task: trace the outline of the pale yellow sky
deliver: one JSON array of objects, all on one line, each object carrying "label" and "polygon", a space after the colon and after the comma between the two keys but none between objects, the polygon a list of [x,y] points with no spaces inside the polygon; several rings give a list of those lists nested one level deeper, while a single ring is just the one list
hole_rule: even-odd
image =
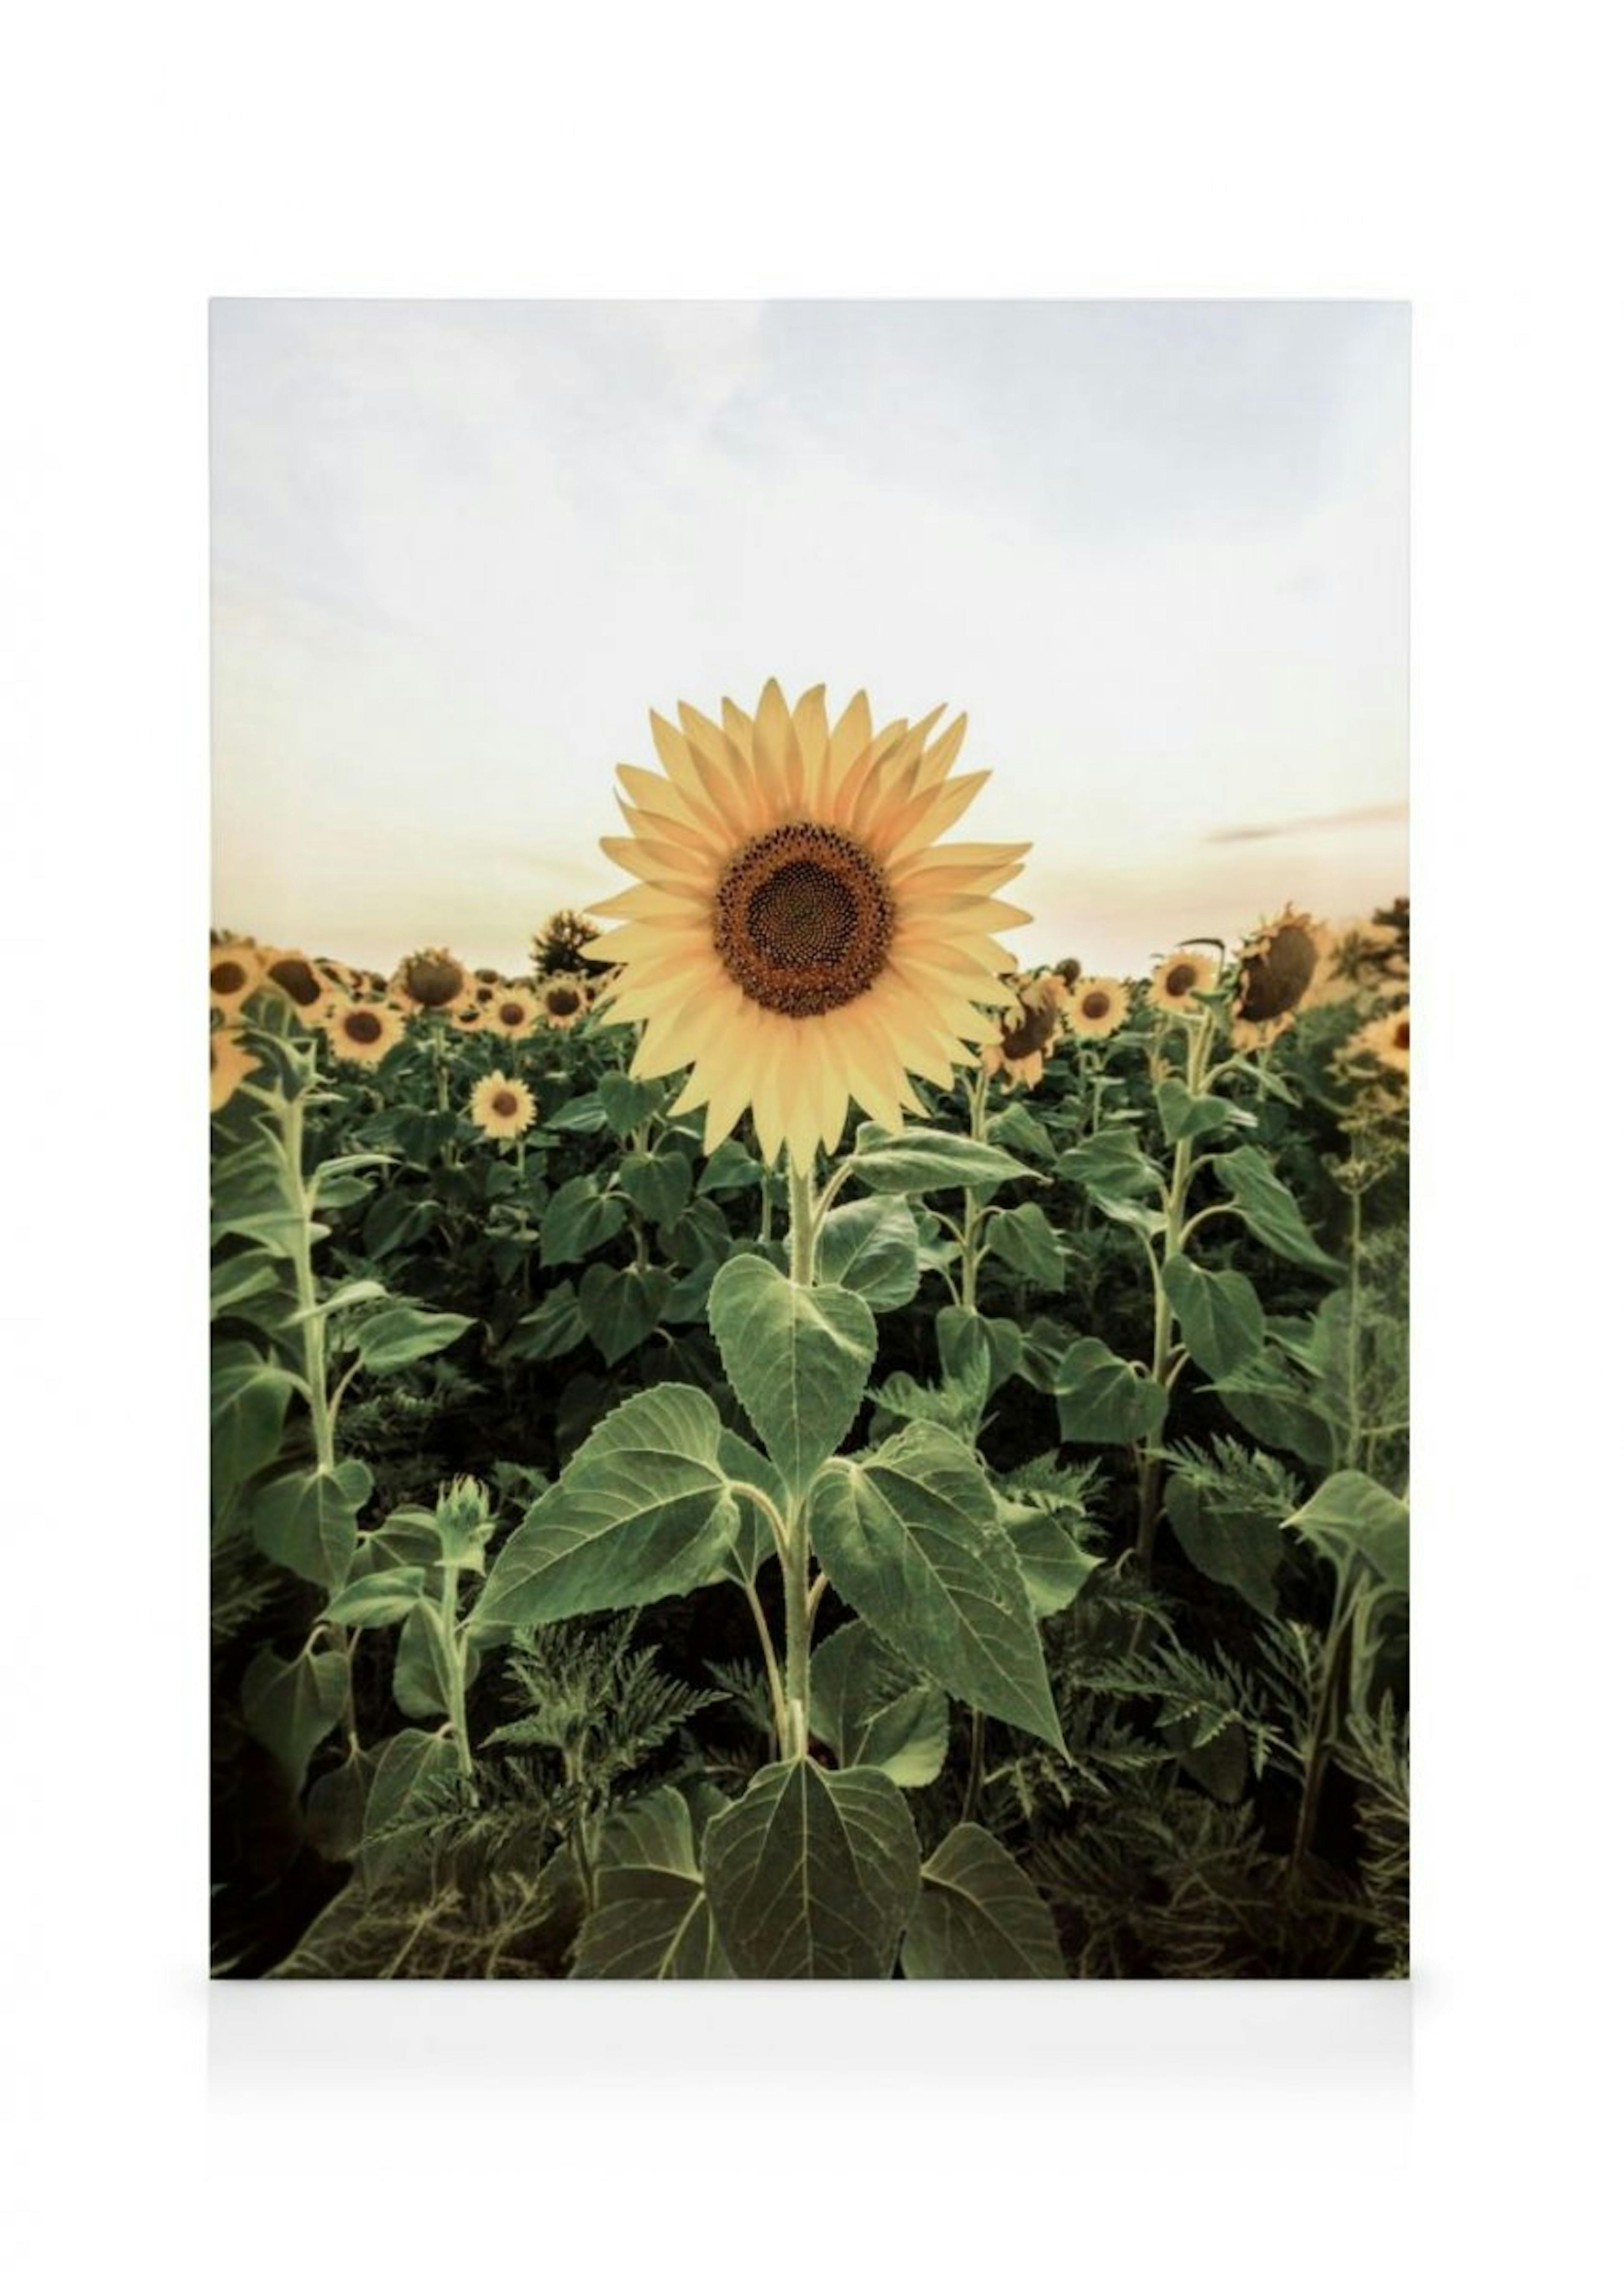
[{"label": "pale yellow sky", "polygon": [[836,706],[862,684],[882,715],[967,709],[965,766],[995,769],[959,833],[1034,840],[1016,897],[1037,919],[1009,939],[1019,953],[1132,972],[1181,936],[1236,934],[1287,895],[1326,916],[1357,913],[1406,887],[1408,316],[1402,307],[1326,303],[564,303],[219,302],[212,314],[215,919],[265,939],[384,967],[422,942],[515,970],[544,916],[618,888],[596,840],[617,829],[613,765],[648,761],[647,710],[753,701],[770,673],[793,694],[821,680]]}]

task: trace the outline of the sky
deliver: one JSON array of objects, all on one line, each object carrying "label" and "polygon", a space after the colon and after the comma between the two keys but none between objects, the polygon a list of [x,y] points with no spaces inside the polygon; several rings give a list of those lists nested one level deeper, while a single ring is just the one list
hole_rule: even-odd
[{"label": "sky", "polygon": [[754,703],[769,676],[788,694],[824,684],[832,716],[860,686],[880,718],[969,713],[961,766],[993,772],[956,834],[1033,843],[1024,875],[1005,893],[1035,917],[1008,940],[1024,962],[1076,955],[1091,973],[1135,975],[1181,938],[1238,936],[1288,898],[1325,917],[1366,913],[1406,887],[1409,313],[1396,303],[1068,302],[487,303],[233,301],[211,310],[214,921],[272,943],[382,968],[430,943],[517,973],[539,922],[623,885],[597,841],[619,830],[614,765],[652,763],[648,712]]}]

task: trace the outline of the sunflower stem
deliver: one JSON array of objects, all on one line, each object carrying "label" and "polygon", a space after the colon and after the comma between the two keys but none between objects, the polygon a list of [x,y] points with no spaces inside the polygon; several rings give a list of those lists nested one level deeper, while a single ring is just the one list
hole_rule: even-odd
[{"label": "sunflower stem", "polygon": [[789,1274],[793,1283],[808,1287],[813,1283],[816,1229],[812,1177],[791,1165],[787,1171],[790,1214]]},{"label": "sunflower stem", "polygon": [[[1154,1298],[1153,1343],[1150,1378],[1165,1390],[1171,1391],[1180,1366],[1175,1358],[1173,1310],[1165,1284],[1166,1264],[1182,1252],[1185,1233],[1184,1209],[1196,1164],[1193,1139],[1186,1135],[1176,1141],[1166,1199],[1166,1221],[1160,1260],[1151,1257]],[[1136,1551],[1139,1560],[1147,1566],[1151,1560],[1161,1503],[1164,1466],[1162,1452],[1168,1409],[1165,1407],[1145,1438],[1142,1454]],[[1211,1012],[1203,1006],[1199,1024],[1187,1033],[1186,1083],[1192,1099],[1204,1095],[1209,1051],[1215,1030]]]}]

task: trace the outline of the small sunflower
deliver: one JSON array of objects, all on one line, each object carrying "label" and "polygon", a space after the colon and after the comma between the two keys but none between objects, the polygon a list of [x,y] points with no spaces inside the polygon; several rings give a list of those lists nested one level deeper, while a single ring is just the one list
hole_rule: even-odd
[{"label": "small sunflower", "polygon": [[394,993],[417,1010],[449,1011],[464,1005],[473,990],[473,983],[466,967],[446,948],[430,948],[406,956],[398,968],[391,983]]},{"label": "small sunflower", "polygon": [[1368,1060],[1389,1073],[1400,1075],[1407,1083],[1410,1072],[1411,1018],[1408,1005],[1369,1022],[1354,1034],[1338,1055],[1352,1067],[1360,1060]]},{"label": "small sunflower", "polygon": [[533,997],[508,986],[494,993],[483,1010],[482,1020],[485,1029],[517,1039],[529,1032],[541,1015],[540,1005]]},{"label": "small sunflower", "polygon": [[1002,1075],[1010,1084],[1035,1087],[1063,1031],[1067,988],[1057,974],[1021,979],[1015,987],[1016,999],[1002,1013],[999,1041],[983,1045],[980,1060],[988,1073]]},{"label": "small sunflower", "polygon": [[386,1004],[352,1000],[332,1004],[325,1029],[335,1057],[349,1062],[369,1065],[377,1064],[400,1042],[406,1033],[406,1020],[400,1012]]},{"label": "small sunflower", "polygon": [[1302,1006],[1327,956],[1331,941],[1325,929],[1288,902],[1280,914],[1254,932],[1244,944],[1240,955],[1234,1017],[1245,1026],[1270,1027]]},{"label": "small sunflower", "polygon": [[227,1103],[250,1072],[258,1069],[262,1059],[242,1045],[236,1028],[211,1029],[211,1113],[220,1110]]},{"label": "small sunflower", "polygon": [[640,1078],[692,1068],[674,1112],[706,1106],[705,1147],[713,1150],[748,1108],[769,1162],[786,1147],[798,1173],[812,1170],[818,1147],[838,1147],[852,1102],[892,1131],[920,1107],[909,1074],[950,1087],[956,1065],[975,1062],[965,1043],[996,1040],[983,1005],[997,1002],[1013,959],[991,934],[1026,916],[992,896],[1018,871],[1023,847],[939,841],[967,808],[987,775],[949,776],[965,732],[962,716],[932,739],[942,713],[874,729],[866,695],[858,694],[831,729],[819,687],[790,707],[776,681],[767,682],[754,717],[724,701],[719,725],[682,704],[678,730],[656,715],[652,725],[664,774],[622,766],[631,836],[605,841],[605,848],[637,882],[592,912],[628,919],[583,953],[619,968],[607,988],[609,1022],[647,1021],[631,1070]]},{"label": "small sunflower", "polygon": [[566,974],[582,974],[590,968],[585,952],[601,936],[600,925],[573,910],[562,909],[555,914],[535,935],[532,942],[533,967],[542,979]]},{"label": "small sunflower", "polygon": [[1066,1020],[1074,1033],[1086,1038],[1102,1039],[1117,1031],[1128,1017],[1131,1004],[1130,990],[1123,981],[1109,978],[1079,976],[1068,992],[1063,1006]]},{"label": "small sunflower", "polygon": [[309,1028],[323,1023],[334,990],[312,959],[292,950],[265,949],[263,953],[264,975],[293,1005],[299,1020]]},{"label": "small sunflower", "polygon": [[549,1027],[562,1030],[572,1028],[583,1018],[591,1003],[590,990],[583,981],[570,977],[560,977],[541,988],[540,1001],[540,1014]]},{"label": "small sunflower", "polygon": [[262,962],[259,950],[245,944],[211,946],[209,963],[209,993],[211,1008],[224,1011],[228,1017],[242,1005],[262,982]]},{"label": "small sunflower", "polygon": [[1184,1012],[1201,1006],[1191,998],[1200,993],[1211,991],[1218,981],[1218,967],[1212,956],[1181,948],[1162,959],[1151,974],[1149,991],[1151,1001],[1166,1011]]},{"label": "small sunflower", "polygon": [[533,1095],[524,1081],[495,1072],[482,1078],[473,1089],[469,1105],[470,1117],[484,1134],[497,1141],[515,1140],[534,1124],[537,1110]]}]

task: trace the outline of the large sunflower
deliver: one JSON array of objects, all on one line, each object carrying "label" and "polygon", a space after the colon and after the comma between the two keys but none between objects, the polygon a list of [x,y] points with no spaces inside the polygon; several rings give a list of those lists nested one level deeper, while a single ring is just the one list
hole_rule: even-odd
[{"label": "large sunflower", "polygon": [[1018,872],[1024,846],[939,843],[987,776],[948,777],[965,730],[962,717],[931,740],[942,712],[874,729],[866,695],[857,694],[831,729],[820,687],[790,708],[776,681],[767,683],[754,718],[725,701],[720,725],[680,705],[681,730],[655,715],[652,733],[664,773],[622,766],[630,837],[605,840],[605,850],[637,881],[592,912],[622,919],[620,927],[584,948],[592,960],[622,966],[606,989],[610,1022],[647,1021],[631,1070],[644,1078],[692,1067],[674,1110],[706,1106],[705,1148],[714,1148],[749,1108],[768,1160],[786,1144],[797,1171],[810,1172],[820,1140],[831,1152],[840,1141],[851,1101],[892,1131],[918,1106],[909,1073],[950,1087],[955,1064],[975,1062],[965,1043],[997,1038],[980,1005],[998,1000],[1013,960],[991,934],[1027,917],[991,895]]}]

